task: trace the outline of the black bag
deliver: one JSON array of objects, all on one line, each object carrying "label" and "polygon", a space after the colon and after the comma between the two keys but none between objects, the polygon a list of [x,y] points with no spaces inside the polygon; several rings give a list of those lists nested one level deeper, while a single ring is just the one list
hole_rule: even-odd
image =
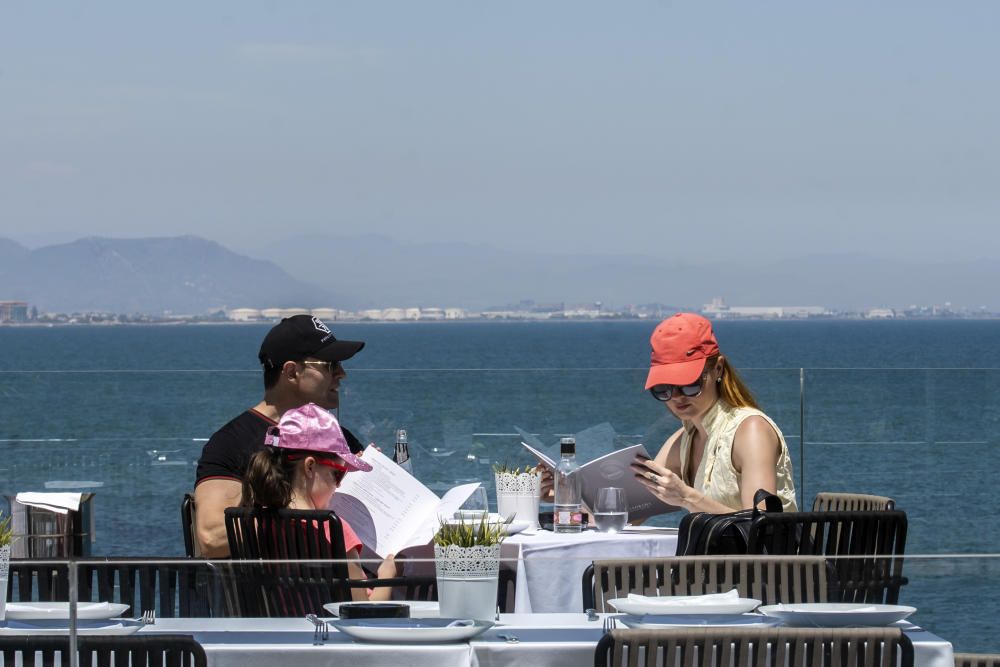
[{"label": "black bag", "polygon": [[678,541],[676,554],[680,556],[705,555],[744,555],[748,553],[748,537],[751,526],[764,514],[757,506],[763,501],[767,512],[782,512],[782,500],[764,489],[759,489],[754,495],[754,508],[723,514],[716,514],[701,512],[689,514],[682,519],[678,531]]}]

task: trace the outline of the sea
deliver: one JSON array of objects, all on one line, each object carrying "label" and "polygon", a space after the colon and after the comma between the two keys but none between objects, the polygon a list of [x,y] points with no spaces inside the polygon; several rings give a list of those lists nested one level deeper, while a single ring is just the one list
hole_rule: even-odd
[{"label": "sea", "polygon": [[[781,428],[792,454],[800,507],[807,509],[819,491],[846,491],[891,496],[909,520],[901,603],[918,607],[913,620],[967,652],[991,650],[1000,612],[1000,522],[995,518],[1000,427],[1000,320],[820,320],[792,321],[718,321],[715,326],[722,349]],[[215,429],[260,399],[263,387],[255,356],[269,325],[177,325],[0,326],[0,495],[26,491],[82,491],[94,494],[88,506],[93,518],[92,556],[182,556],[179,505],[191,487],[200,450]],[[365,340],[365,350],[346,363],[340,420],[363,440],[391,452],[395,429],[407,428],[416,477],[438,494],[461,482],[480,480],[492,491],[492,466],[534,463],[519,441],[529,440],[555,451],[560,436],[576,435],[580,459],[586,460],[620,447],[642,442],[652,455],[678,424],[643,388],[654,321],[330,323],[338,338]],[[677,525],[679,513],[657,518],[661,525]]]}]

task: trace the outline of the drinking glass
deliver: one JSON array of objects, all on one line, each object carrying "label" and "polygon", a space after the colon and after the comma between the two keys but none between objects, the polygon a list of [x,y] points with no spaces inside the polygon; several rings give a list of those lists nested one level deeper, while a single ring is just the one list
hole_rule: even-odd
[{"label": "drinking glass", "polygon": [[606,487],[598,490],[593,516],[596,524],[597,530],[601,532],[616,533],[624,528],[628,519],[628,513],[624,490],[617,487]]},{"label": "drinking glass", "polygon": [[487,490],[481,485],[474,489],[472,493],[461,506],[456,513],[456,518],[465,519],[482,519],[489,512]]}]

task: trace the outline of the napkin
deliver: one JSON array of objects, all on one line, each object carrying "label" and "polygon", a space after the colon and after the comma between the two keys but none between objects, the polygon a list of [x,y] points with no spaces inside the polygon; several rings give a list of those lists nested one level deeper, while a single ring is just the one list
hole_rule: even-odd
[{"label": "napkin", "polygon": [[471,627],[475,626],[475,620],[471,619],[463,619],[450,622],[445,627],[451,628],[456,627]]},{"label": "napkin", "polygon": [[55,492],[22,492],[15,495],[15,500],[21,504],[36,507],[61,514],[66,514],[69,510],[78,511],[83,493]]},{"label": "napkin", "polygon": [[738,591],[734,589],[726,593],[700,595],[696,596],[645,596],[632,593],[628,595],[628,600],[638,602],[652,606],[661,605],[665,607],[687,606],[694,607],[702,605],[714,605],[727,602],[734,602],[740,599]]}]

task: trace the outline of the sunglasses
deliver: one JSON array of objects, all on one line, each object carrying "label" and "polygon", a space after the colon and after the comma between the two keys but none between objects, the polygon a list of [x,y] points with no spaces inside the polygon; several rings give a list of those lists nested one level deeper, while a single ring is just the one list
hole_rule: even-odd
[{"label": "sunglasses", "polygon": [[[332,460],[313,455],[314,459],[319,465],[333,469],[333,477],[339,486],[348,471],[347,466]],[[308,455],[300,454],[292,454],[287,456],[289,461],[295,461],[303,458]]]},{"label": "sunglasses", "polygon": [[680,385],[662,384],[653,386],[649,390],[653,397],[658,401],[665,402],[671,400],[675,389],[679,391],[683,397],[692,398],[699,396],[702,392],[705,378],[707,374],[703,374],[696,382],[688,385]]},{"label": "sunglasses", "polygon": [[312,365],[325,367],[330,373],[333,373],[340,363],[339,361],[325,361],[305,360],[301,362],[305,365]]}]

